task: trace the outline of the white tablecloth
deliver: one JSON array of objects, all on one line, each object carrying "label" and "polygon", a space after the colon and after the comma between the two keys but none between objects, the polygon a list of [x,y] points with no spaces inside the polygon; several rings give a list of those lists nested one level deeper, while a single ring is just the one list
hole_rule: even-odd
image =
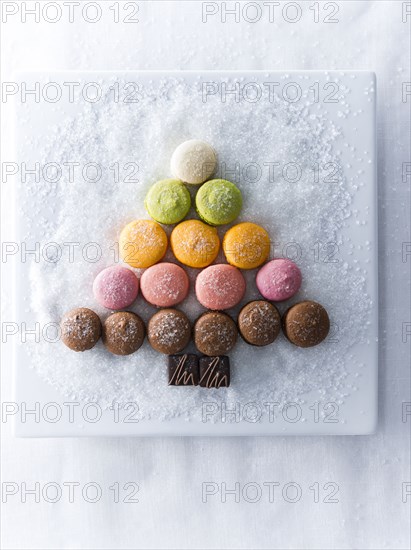
[{"label": "white tablecloth", "polygon": [[[84,15],[74,10],[74,22],[70,24],[66,7],[59,22],[48,22],[56,17],[52,7],[40,15],[40,22],[22,18],[23,3],[28,9],[33,2],[8,2],[9,19],[3,25],[3,80],[13,81],[13,71],[20,69],[78,70],[111,69],[375,69],[378,83],[379,224],[380,254],[380,417],[378,433],[366,437],[244,438],[16,440],[12,437],[10,421],[2,424],[2,468],[3,508],[3,547],[8,548],[200,548],[402,549],[410,547],[410,445],[411,418],[402,422],[403,402],[410,402],[410,336],[404,336],[410,317],[409,277],[411,257],[402,257],[403,243],[410,242],[410,177],[403,177],[404,163],[409,163],[409,113],[411,97],[402,97],[403,82],[410,82],[409,38],[410,2],[389,1],[316,3],[309,1],[270,3],[241,2],[238,22],[228,12],[224,23],[224,2],[138,2],[139,10],[134,16],[134,3],[101,2],[101,20],[95,24],[85,21],[96,16],[92,5]],[[54,485],[36,503],[31,495],[22,503],[23,482],[31,489],[37,481],[42,492],[47,483],[55,483],[63,490],[59,502],[51,503]],[[2,366],[3,400],[11,401],[11,344],[5,344]],[[8,286],[12,279],[5,263],[3,320],[13,320]],[[11,158],[11,115],[6,104],[3,160]],[[7,204],[8,185],[3,184],[3,239],[7,241],[10,219]],[[84,487],[92,481],[101,488],[101,500],[92,504],[94,486]],[[337,502],[323,502],[338,485]],[[70,502],[68,482],[81,484],[74,489],[74,502]],[[223,498],[225,483],[227,489],[239,488],[239,498],[229,493]],[[139,20],[138,24],[122,22],[126,14]],[[260,501],[251,502],[258,487],[262,488]],[[273,503],[267,484],[275,482]],[[138,487],[138,492],[130,498],[140,502],[124,502]],[[298,502],[292,502],[296,490],[302,494]],[[206,482],[208,490],[217,494],[203,496]],[[327,15],[339,22],[324,23]],[[227,2],[227,9],[235,9],[235,2]],[[120,22],[113,23],[117,8]],[[115,483],[121,489],[117,500]]]}]

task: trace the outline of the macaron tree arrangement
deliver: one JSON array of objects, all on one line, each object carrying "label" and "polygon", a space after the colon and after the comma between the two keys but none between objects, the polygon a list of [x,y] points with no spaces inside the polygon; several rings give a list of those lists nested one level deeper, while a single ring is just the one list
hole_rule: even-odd
[{"label": "macaron tree arrangement", "polygon": [[[290,343],[303,348],[319,345],[326,337],[330,327],[329,315],[319,303],[307,300],[294,304],[281,317],[275,303],[287,301],[299,291],[302,280],[301,271],[295,263],[285,257],[268,261],[270,250],[270,236],[264,228],[252,222],[242,222],[228,228],[221,243],[216,228],[234,222],[242,210],[242,193],[233,182],[222,179],[211,179],[217,168],[217,154],[207,142],[190,139],[176,148],[171,159],[172,178],[159,181],[150,188],[145,198],[145,207],[151,218],[134,220],[122,229],[119,239],[119,252],[123,264],[110,266],[99,273],[93,282],[93,293],[98,304],[112,311],[103,322],[95,312],[87,308],[76,308],[66,313],[61,320],[62,342],[74,351],[91,350],[101,337],[107,350],[116,355],[130,355],[141,347],[146,336],[153,349],[168,356],[168,375],[169,385],[215,388],[226,387],[230,385],[230,367],[228,354],[236,344],[239,334],[248,345],[259,347],[273,344],[282,329]],[[187,297],[190,287],[188,276],[183,266],[199,269],[195,284],[195,293],[198,301],[206,310],[195,322],[193,328],[186,314],[175,307]],[[236,321],[226,312],[240,303],[245,294],[247,284],[241,270],[258,269],[255,281],[262,298],[243,305]],[[140,292],[145,300],[160,309],[148,320],[147,328],[138,314],[125,310],[135,301]],[[199,219],[185,219],[190,210],[192,200],[187,185],[196,186],[195,205]],[[192,339],[200,354],[181,354]],[[170,244],[175,259],[181,264],[162,261]],[[227,262],[215,263],[221,245]],[[169,240],[162,225],[174,225]],[[140,279],[132,268],[144,270]]]}]

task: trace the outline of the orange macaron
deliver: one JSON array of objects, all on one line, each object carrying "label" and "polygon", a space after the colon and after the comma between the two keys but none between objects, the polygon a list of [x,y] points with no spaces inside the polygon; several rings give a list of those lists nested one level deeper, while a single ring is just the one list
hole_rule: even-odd
[{"label": "orange macaron", "polygon": [[119,253],[122,260],[134,268],[146,268],[160,261],[164,256],[166,252],[168,243],[167,236],[164,230],[158,223],[151,220],[135,220],[126,225],[121,232],[119,240]]},{"label": "orange macaron", "polygon": [[260,226],[256,224],[248,222],[244,222],[231,227],[226,233],[223,240],[223,249],[228,263],[240,269],[253,269],[258,267],[266,261],[270,252],[270,237],[266,230]]},{"label": "orange macaron", "polygon": [[199,220],[190,219],[182,222],[175,227],[170,236],[170,242],[172,250],[177,260],[183,264],[195,268],[202,268],[211,264],[216,258],[218,254],[220,246],[220,242],[217,231],[215,228],[208,225]]}]

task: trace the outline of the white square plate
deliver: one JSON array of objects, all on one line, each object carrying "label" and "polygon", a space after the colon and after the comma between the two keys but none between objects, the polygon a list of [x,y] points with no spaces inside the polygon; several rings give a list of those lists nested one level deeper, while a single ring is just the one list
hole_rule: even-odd
[{"label": "white square plate", "polygon": [[[15,376],[15,405],[10,405],[9,414],[15,418],[15,434],[23,437],[58,436],[249,435],[367,434],[375,431],[377,420],[377,337],[378,333],[376,180],[375,135],[375,75],[370,72],[329,71],[265,72],[160,72],[23,74],[18,77],[19,85],[13,96],[16,108],[16,145],[18,165],[14,211],[15,215],[16,241],[19,245],[19,253],[12,257],[16,267],[14,296],[19,333],[16,337],[14,368]],[[197,108],[209,101],[218,102],[223,119],[233,84],[238,85],[239,101],[246,101],[249,105],[256,101],[282,101],[302,109],[301,117],[322,116],[339,128],[340,133],[333,145],[338,151],[345,180],[349,182],[352,215],[343,220],[338,240],[350,244],[339,249],[339,261],[364,272],[364,283],[370,306],[367,314],[364,339],[347,352],[344,377],[337,392],[341,399],[330,399],[328,393],[321,388],[312,388],[304,395],[297,395],[280,408],[274,403],[258,403],[243,390],[242,400],[227,398],[217,405],[205,400],[204,394],[198,393],[198,404],[201,414],[189,419],[179,416],[140,418],[138,409],[128,403],[100,410],[98,405],[70,397],[40,376],[33,362],[32,345],[22,342],[24,330],[46,320],[38,318],[29,290],[30,260],[21,263],[19,254],[23,241],[42,242],[46,231],[47,220],[53,218],[54,206],[44,195],[44,210],[36,223],[28,222],[20,205],[27,202],[28,185],[22,184],[23,161],[29,166],[34,162],[44,163],[54,159],[44,157],[44,143],[56,138],[56,128],[68,120],[75,120],[84,103],[77,91],[81,90],[91,99],[98,88],[120,101],[136,97],[146,89],[175,80],[189,84],[193,93],[198,95]],[[55,360],[51,346],[41,359],[51,366]],[[108,107],[104,97],[93,103],[95,111]],[[39,97],[24,95],[24,82],[28,91],[38,86]],[[84,82],[95,82],[93,86],[84,91]],[[256,202],[255,222],[259,224],[258,215],[259,203]],[[275,344],[265,353],[275,355]],[[111,120],[115,139],[116,117]],[[81,86],[71,87],[70,82],[82,82]],[[150,134],[150,128],[142,126],[141,131]],[[47,292],[47,281],[42,281],[43,291]],[[193,116],[188,105],[185,117]],[[266,201],[265,196],[258,196],[255,201]],[[241,348],[235,364],[241,363]],[[172,85],[168,91],[173,102]],[[165,120],[164,136],[166,140],[167,129]],[[321,296],[310,296],[321,302]],[[124,82],[133,84],[125,89]],[[228,81],[226,89],[222,84]]]}]

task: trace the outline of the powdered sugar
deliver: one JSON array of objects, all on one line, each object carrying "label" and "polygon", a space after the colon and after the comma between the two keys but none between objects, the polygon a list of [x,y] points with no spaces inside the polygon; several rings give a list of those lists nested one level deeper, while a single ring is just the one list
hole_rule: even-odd
[{"label": "powdered sugar", "polygon": [[[170,156],[178,143],[191,138],[205,139],[217,150],[219,160],[218,176],[234,181],[243,193],[243,208],[239,221],[250,221],[265,227],[271,238],[271,257],[288,256],[296,261],[303,274],[303,284],[299,293],[279,308],[282,313],[290,304],[303,299],[312,299],[322,303],[329,313],[333,328],[327,340],[317,348],[303,350],[293,347],[282,335],[268,348],[255,348],[239,340],[231,354],[232,379],[230,388],[214,390],[191,388],[177,394],[167,387],[165,357],[151,349],[147,342],[130,357],[116,357],[108,353],[100,342],[93,350],[80,354],[71,352],[61,343],[32,343],[32,365],[39,375],[66,395],[79,399],[96,400],[106,407],[113,401],[137,401],[142,416],[167,419],[174,416],[199,417],[203,399],[215,399],[302,402],[306,393],[314,389],[327,399],[343,400],[350,392],[347,363],[356,362],[350,347],[364,341],[371,304],[365,288],[365,271],[358,265],[355,246],[344,233],[346,221],[351,217],[360,223],[366,222],[350,209],[353,195],[362,184],[357,174],[348,179],[342,171],[339,152],[344,145],[344,137],[322,105],[309,104],[307,96],[294,105],[279,98],[274,102],[238,102],[228,96],[226,103],[217,100],[203,103],[197,83],[190,85],[180,78],[164,77],[146,84],[143,97],[138,104],[115,104],[109,101],[81,107],[75,116],[61,121],[60,127],[43,143],[44,158],[62,163],[71,159],[84,164],[92,160],[107,168],[98,182],[91,184],[78,179],[72,182],[63,178],[58,184],[45,181],[26,183],[21,195],[22,214],[36,226],[41,223],[42,241],[99,243],[103,254],[99,261],[89,263],[77,255],[72,263],[62,261],[33,263],[30,269],[30,306],[40,322],[59,321],[65,311],[73,307],[91,307],[104,318],[107,314],[94,300],[91,289],[94,278],[100,270],[118,260],[116,245],[120,231],[131,220],[148,217],[143,204],[147,190],[156,180],[169,177]],[[132,161],[138,165],[137,177],[116,181],[108,167],[117,161],[121,167]],[[245,302],[259,297],[255,284],[255,270],[243,272],[247,282],[247,291],[242,303],[230,312],[234,317]],[[191,293],[180,306],[192,323],[203,310]],[[147,321],[155,310],[139,297],[131,309]],[[54,213],[39,223],[44,201],[49,204]],[[341,261],[340,249],[353,250],[352,261]],[[340,167],[330,183],[324,176],[333,171],[325,165]],[[199,270],[189,269],[192,283]],[[224,226],[218,229],[221,239],[228,227]],[[176,261],[169,250],[165,260]],[[225,261],[221,251],[217,261]],[[197,217],[193,209],[188,217]],[[194,351],[192,343],[187,351]]]}]

